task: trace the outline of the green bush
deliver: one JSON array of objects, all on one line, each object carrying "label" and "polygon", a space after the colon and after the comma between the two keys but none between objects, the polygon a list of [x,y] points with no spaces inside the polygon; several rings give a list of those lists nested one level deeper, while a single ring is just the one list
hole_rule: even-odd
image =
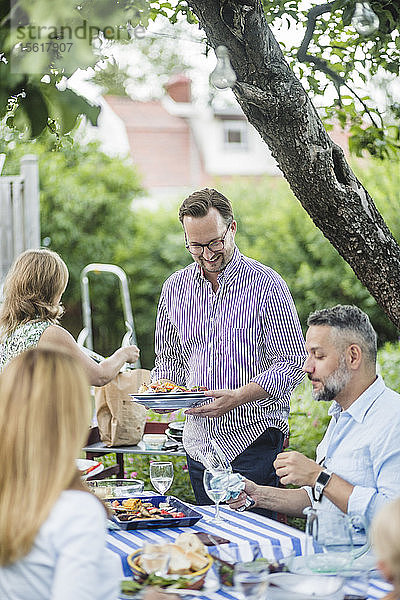
[{"label": "green bush", "polygon": [[173,208],[160,206],[156,211],[152,206],[134,209],[132,230],[128,243],[120,247],[116,259],[117,263],[126,271],[130,281],[130,287],[136,330],[141,351],[142,365],[148,368],[152,368],[154,361],[154,330],[158,300],[163,282],[171,273],[189,263],[191,259],[184,246],[184,239],[182,229],[177,217],[177,209],[174,204]]},{"label": "green bush", "polygon": [[[290,448],[298,451],[313,459],[315,458],[315,449],[322,438],[330,419],[327,413],[330,403],[313,401],[311,394],[311,385],[306,379],[293,393],[291,401],[291,411],[289,420],[290,426]],[[400,354],[400,342],[387,343],[379,350],[377,359],[378,369],[388,387],[400,393],[400,372],[399,368]]]},{"label": "green bush", "polygon": [[400,359],[400,342],[398,341],[394,343],[386,343],[378,352],[378,363],[379,371],[388,387],[400,393],[400,371],[399,367]]},{"label": "green bush", "polygon": [[291,403],[291,410],[289,420],[290,431],[289,442],[289,450],[295,450],[304,454],[310,458],[315,459],[315,450],[323,436],[330,419],[328,415],[328,409],[330,404],[325,402],[316,402],[311,395],[311,386],[308,380],[297,387],[292,396]]}]

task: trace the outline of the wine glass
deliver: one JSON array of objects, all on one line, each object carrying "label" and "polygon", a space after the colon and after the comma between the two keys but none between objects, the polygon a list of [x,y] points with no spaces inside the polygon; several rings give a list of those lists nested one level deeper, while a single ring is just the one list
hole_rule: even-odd
[{"label": "wine glass", "polygon": [[155,461],[150,464],[150,479],[153,486],[157,492],[163,495],[170,487],[173,481],[174,474],[173,473],[173,465],[171,461],[163,462]]},{"label": "wine glass", "polygon": [[208,519],[208,522],[216,524],[223,523],[224,519],[220,516],[219,509],[219,504],[225,497],[230,471],[223,469],[210,471],[210,470],[205,469],[203,476],[204,489],[209,497],[215,504],[215,514],[214,518]]}]

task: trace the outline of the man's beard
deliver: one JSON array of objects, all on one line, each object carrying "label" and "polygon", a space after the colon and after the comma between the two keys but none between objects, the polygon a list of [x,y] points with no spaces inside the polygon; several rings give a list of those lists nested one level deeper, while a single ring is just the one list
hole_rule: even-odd
[{"label": "man's beard", "polygon": [[347,368],[345,355],[343,354],[340,358],[338,368],[326,378],[322,388],[319,390],[312,390],[312,396],[315,401],[325,401],[329,402],[335,399],[340,392],[344,389],[351,379],[351,371]]},{"label": "man's beard", "polygon": [[223,261],[219,261],[218,259],[221,255],[221,254],[218,254],[217,259],[214,263],[208,264],[207,264],[203,261],[202,257],[200,258],[199,263],[203,270],[207,271],[208,272],[220,272],[226,267],[227,263],[224,256],[222,255],[222,260]]},{"label": "man's beard", "polygon": [[212,273],[218,272],[219,273],[223,271],[232,259],[234,251],[234,247],[232,247],[231,251],[226,254],[221,253],[217,253],[217,257],[222,256],[222,261],[215,260],[215,266],[212,264],[207,266],[203,261],[203,256],[199,257],[198,261],[197,261],[200,266],[207,272]]}]

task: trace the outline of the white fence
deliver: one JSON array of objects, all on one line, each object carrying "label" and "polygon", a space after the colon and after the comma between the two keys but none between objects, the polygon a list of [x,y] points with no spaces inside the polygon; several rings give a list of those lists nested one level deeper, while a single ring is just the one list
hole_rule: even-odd
[{"label": "white fence", "polygon": [[38,169],[38,160],[36,155],[25,155],[20,162],[20,175],[14,176],[0,176],[0,297],[1,295],[1,284],[15,257],[24,250],[30,248],[36,248],[40,246],[39,174]]}]

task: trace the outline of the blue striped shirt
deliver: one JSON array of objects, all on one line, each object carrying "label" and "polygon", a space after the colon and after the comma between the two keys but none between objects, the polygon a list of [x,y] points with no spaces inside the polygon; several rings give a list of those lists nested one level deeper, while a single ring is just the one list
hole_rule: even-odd
[{"label": "blue striped shirt", "polygon": [[295,306],[286,284],[274,270],[241,254],[236,247],[232,259],[218,277],[218,291],[214,292],[211,284],[205,277],[197,264],[193,263],[170,276],[163,285],[157,315],[155,342],[156,359],[151,379],[167,378],[180,385],[191,387],[196,385],[205,386],[209,389],[235,389],[254,381],[265,390],[267,398],[246,403],[217,418],[209,418],[187,415],[184,433],[184,446],[189,455],[197,461],[202,453],[210,451],[208,442],[211,436],[221,445],[230,461],[240,454],[269,427],[276,427],[287,435],[290,393],[304,376],[301,368],[306,356],[304,341]]}]

